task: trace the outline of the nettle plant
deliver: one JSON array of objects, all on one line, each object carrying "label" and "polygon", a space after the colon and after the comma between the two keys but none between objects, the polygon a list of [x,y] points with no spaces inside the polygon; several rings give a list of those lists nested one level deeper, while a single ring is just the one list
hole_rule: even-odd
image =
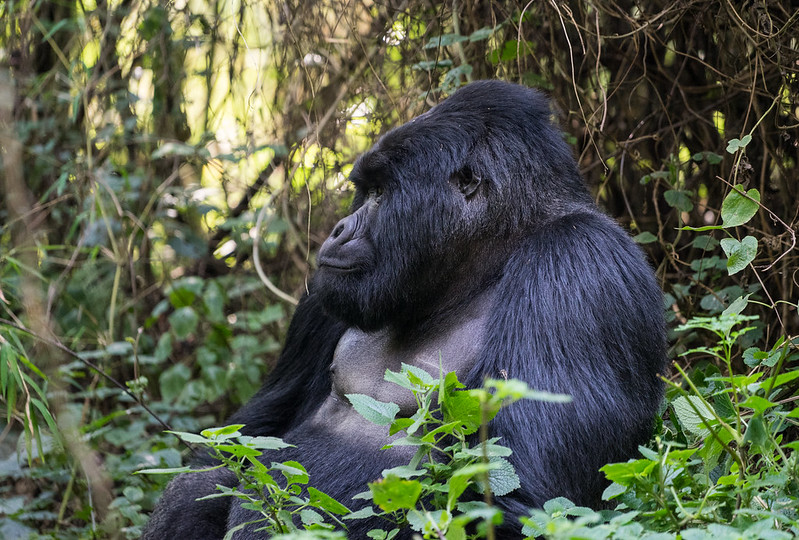
[{"label": "nettle plant", "polygon": [[[790,539],[799,535],[799,463],[796,452],[799,442],[786,438],[786,429],[799,421],[799,409],[794,407],[799,370],[785,371],[785,366],[799,358],[788,340],[780,339],[769,351],[751,347],[741,351],[739,339],[755,328],[746,324],[757,318],[740,314],[748,303],[742,297],[717,317],[696,317],[678,328],[678,332],[701,331],[716,334],[716,345],[698,347],[683,353],[709,356],[717,361],[703,363],[689,375],[675,363],[685,385],[668,381],[667,406],[652,448],[640,447],[642,458],[623,463],[607,464],[602,470],[611,483],[602,496],[616,509],[599,511],[577,506],[565,499],[554,499],[531,513],[523,532],[530,536],[553,538],[674,538],[676,532],[682,539],[739,538]],[[751,371],[742,375],[733,372],[733,358],[740,354]]]},{"label": "nettle plant", "polygon": [[[519,479],[507,458],[512,452],[496,439],[487,437],[487,424],[502,408],[524,398],[568,403],[570,396],[532,390],[519,380],[487,380],[483,388],[466,390],[454,372],[436,378],[421,369],[403,364],[400,372],[386,371],[385,379],[413,393],[418,409],[411,417],[398,417],[399,405],[378,401],[364,394],[347,394],[354,408],[370,422],[388,427],[388,436],[397,436],[383,448],[399,446],[416,448],[409,464],[384,470],[381,478],[369,484],[368,489],[354,498],[365,501],[363,507],[355,512],[312,486],[312,481],[303,465],[295,461],[261,461],[264,451],[278,451],[291,445],[277,437],[251,437],[240,434],[241,424],[208,429],[200,433],[172,432],[189,444],[206,447],[219,461],[219,465],[205,469],[178,468],[145,470],[140,473],[173,474],[191,472],[197,474],[225,466],[235,474],[240,483],[236,488],[218,487],[219,492],[206,498],[233,497],[261,515],[255,522],[264,533],[280,538],[346,538],[345,533],[333,529],[345,527],[347,521],[379,516],[386,519],[386,530],[376,529],[368,533],[370,538],[381,540],[394,538],[402,528],[410,527],[426,538],[464,539],[468,536],[494,538],[493,527],[502,522],[502,512],[492,504],[492,497],[508,494],[519,486]],[[238,528],[228,532],[226,538],[231,538]]]}]

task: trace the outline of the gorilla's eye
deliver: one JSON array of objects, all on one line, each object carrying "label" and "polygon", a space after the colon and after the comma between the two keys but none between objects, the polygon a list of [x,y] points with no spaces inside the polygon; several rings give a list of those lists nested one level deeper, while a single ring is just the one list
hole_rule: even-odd
[{"label": "gorilla's eye", "polygon": [[374,186],[369,188],[366,195],[367,199],[373,199],[377,202],[380,202],[384,191],[382,187]]}]

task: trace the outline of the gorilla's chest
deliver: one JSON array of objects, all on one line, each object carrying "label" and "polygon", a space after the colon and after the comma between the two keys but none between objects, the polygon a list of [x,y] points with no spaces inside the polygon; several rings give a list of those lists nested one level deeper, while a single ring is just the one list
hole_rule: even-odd
[{"label": "gorilla's chest", "polygon": [[345,394],[355,393],[368,395],[380,401],[395,403],[401,407],[401,416],[411,416],[417,409],[412,393],[383,379],[386,370],[399,371],[403,363],[420,368],[437,377],[441,366],[444,372],[456,371],[461,381],[474,364],[482,348],[488,311],[483,302],[479,302],[481,308],[448,325],[443,329],[439,329],[420,339],[416,337],[412,340],[398,340],[387,330],[368,333],[354,328],[347,330],[338,343],[331,366],[332,384],[332,395],[347,404]]}]

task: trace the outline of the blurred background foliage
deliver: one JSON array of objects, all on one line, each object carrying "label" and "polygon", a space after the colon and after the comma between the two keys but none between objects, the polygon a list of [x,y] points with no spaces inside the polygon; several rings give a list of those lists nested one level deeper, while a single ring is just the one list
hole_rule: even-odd
[{"label": "blurred background foliage", "polygon": [[[180,464],[182,446],[162,429],[196,430],[220,422],[252,394],[275,361],[295,300],[303,294],[318,246],[352,199],[346,177],[353,162],[383,132],[417,115],[469,80],[499,78],[540,88],[553,98],[553,110],[599,204],[630,230],[649,255],[666,294],[664,308],[675,325],[698,315],[717,315],[737,298],[750,293],[747,315],[757,316],[743,340],[766,351],[783,342],[795,361],[799,259],[795,240],[799,193],[799,10],[794,2],[706,0],[582,0],[529,2],[460,0],[308,1],[193,0],[157,1],[0,0],[0,413],[0,517],[0,538],[29,535],[136,537],[158,494],[158,479],[130,475],[136,468]],[[719,232],[681,229],[721,224],[721,203],[736,184],[758,191],[761,204],[753,221],[727,231],[733,238],[756,237],[757,253],[744,269],[731,275]],[[714,342],[700,332],[673,335],[674,354]],[[686,370],[709,359],[696,353],[679,359]],[[754,368],[739,355],[732,362],[742,372]]]}]

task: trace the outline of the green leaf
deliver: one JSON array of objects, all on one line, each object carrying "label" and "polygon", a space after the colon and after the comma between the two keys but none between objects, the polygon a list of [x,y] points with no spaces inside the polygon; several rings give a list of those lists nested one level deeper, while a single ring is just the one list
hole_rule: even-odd
[{"label": "green leaf", "polygon": [[242,444],[246,444],[248,447],[265,450],[278,450],[294,446],[285,442],[281,438],[270,436],[262,436],[252,437],[243,435],[238,438]]},{"label": "green leaf", "polygon": [[111,343],[106,347],[105,352],[111,355],[125,355],[132,354],[133,350],[132,344],[123,340],[122,342],[115,342]]},{"label": "green leaf", "polygon": [[722,312],[722,316],[739,315],[748,304],[748,300],[752,293],[739,297],[734,301]]},{"label": "green leaf", "polygon": [[186,366],[182,364],[177,364],[162,372],[159,378],[159,384],[162,397],[164,400],[171,401],[175,400],[181,393],[191,377],[191,370]]},{"label": "green leaf", "polygon": [[646,459],[640,459],[622,463],[614,463],[603,466],[600,471],[604,473],[607,479],[623,486],[628,487],[638,478],[648,476],[657,463]]},{"label": "green leaf", "polygon": [[493,466],[489,473],[489,481],[493,494],[497,496],[503,496],[511,492],[520,487],[520,480],[511,463],[505,459],[501,458],[495,458],[490,461]]},{"label": "green leaf", "polygon": [[492,35],[494,31],[494,27],[484,27],[477,30],[470,34],[469,39],[470,42],[473,42],[486,39]]},{"label": "green leaf", "polygon": [[196,330],[199,321],[199,317],[193,308],[187,306],[178,309],[169,316],[169,322],[178,339],[185,339]]},{"label": "green leaf", "polygon": [[693,204],[689,197],[693,194],[688,191],[671,189],[664,192],[664,197],[667,203],[672,207],[684,212],[690,212],[693,208]]},{"label": "green leaf", "polygon": [[706,437],[711,433],[704,423],[712,424],[716,422],[714,414],[700,397],[696,396],[680,396],[673,401],[672,405],[679,420],[684,429],[695,435],[702,437]]},{"label": "green leaf", "polygon": [[272,468],[281,472],[287,480],[289,484],[307,484],[309,480],[309,476],[305,468],[299,462],[293,461],[287,461],[282,463],[274,462],[271,465]]},{"label": "green leaf", "polygon": [[187,466],[182,467],[172,468],[146,469],[142,469],[134,472],[136,474],[176,474],[183,473],[192,472],[191,468]]},{"label": "green leaf", "polygon": [[726,150],[728,153],[733,154],[737,151],[743,149],[750,143],[752,139],[751,135],[748,134],[740,139],[734,138],[729,141]]},{"label": "green leaf", "polygon": [[345,506],[328,495],[313,487],[307,487],[311,505],[337,515],[342,515],[349,514],[351,511]]},{"label": "green leaf", "polygon": [[756,414],[760,414],[770,408],[779,405],[776,403],[774,403],[762,397],[754,395],[750,395],[740,406],[749,408],[755,411]]},{"label": "green leaf", "polygon": [[767,431],[762,415],[758,414],[749,419],[743,442],[750,442],[755,445],[763,447],[768,441],[768,436]]},{"label": "green leaf", "polygon": [[424,61],[416,63],[412,67],[413,70],[430,71],[436,69],[449,67],[453,65],[453,61],[446,59],[442,59],[435,61]]},{"label": "green leaf", "polygon": [[447,34],[432,38],[425,44],[424,49],[431,49],[448,46],[457,43],[465,41],[469,39],[469,37],[456,34]]},{"label": "green leaf", "polygon": [[746,268],[747,265],[753,261],[757,254],[757,240],[751,236],[746,236],[741,242],[733,238],[725,238],[720,241],[721,246],[728,258],[727,264],[727,268],[729,275],[733,275]]},{"label": "green leaf", "polygon": [[742,185],[737,185],[725,198],[722,205],[721,214],[723,227],[728,228],[739,226],[748,222],[757,212],[759,208],[760,196],[759,191],[753,188],[745,192],[747,197],[741,194],[744,190]]},{"label": "green leaf", "polygon": [[704,160],[709,164],[714,165],[719,163],[723,160],[722,156],[708,151],[702,151],[704,152],[697,153],[692,156],[693,160],[698,162]]},{"label": "green leaf", "polygon": [[369,483],[369,487],[373,495],[373,501],[383,510],[387,512],[391,512],[402,509],[410,509],[414,508],[422,492],[422,486],[419,481],[402,479],[394,476],[390,476],[376,482]]},{"label": "green leaf", "polygon": [[376,400],[368,395],[360,394],[347,394],[345,395],[357,412],[366,419],[371,422],[378,425],[390,425],[400,410],[399,406],[393,403],[387,403]]},{"label": "green leaf", "polygon": [[201,435],[208,438],[213,438],[217,440],[222,441],[237,437],[241,435],[239,430],[246,424],[234,424],[216,428],[208,428],[202,431]]},{"label": "green leaf", "polygon": [[203,301],[208,313],[208,318],[211,322],[220,323],[226,323],[226,318],[224,312],[224,302],[225,298],[224,291],[219,283],[212,281],[208,285],[203,296]]},{"label": "green leaf", "polygon": [[214,442],[213,440],[194,433],[189,432],[173,431],[167,431],[167,433],[171,433],[177,436],[182,440],[189,443],[194,444],[211,444]]},{"label": "green leaf", "polygon": [[633,237],[633,240],[637,243],[642,244],[646,244],[651,243],[657,241],[657,237],[653,234],[651,232],[645,231]]}]

